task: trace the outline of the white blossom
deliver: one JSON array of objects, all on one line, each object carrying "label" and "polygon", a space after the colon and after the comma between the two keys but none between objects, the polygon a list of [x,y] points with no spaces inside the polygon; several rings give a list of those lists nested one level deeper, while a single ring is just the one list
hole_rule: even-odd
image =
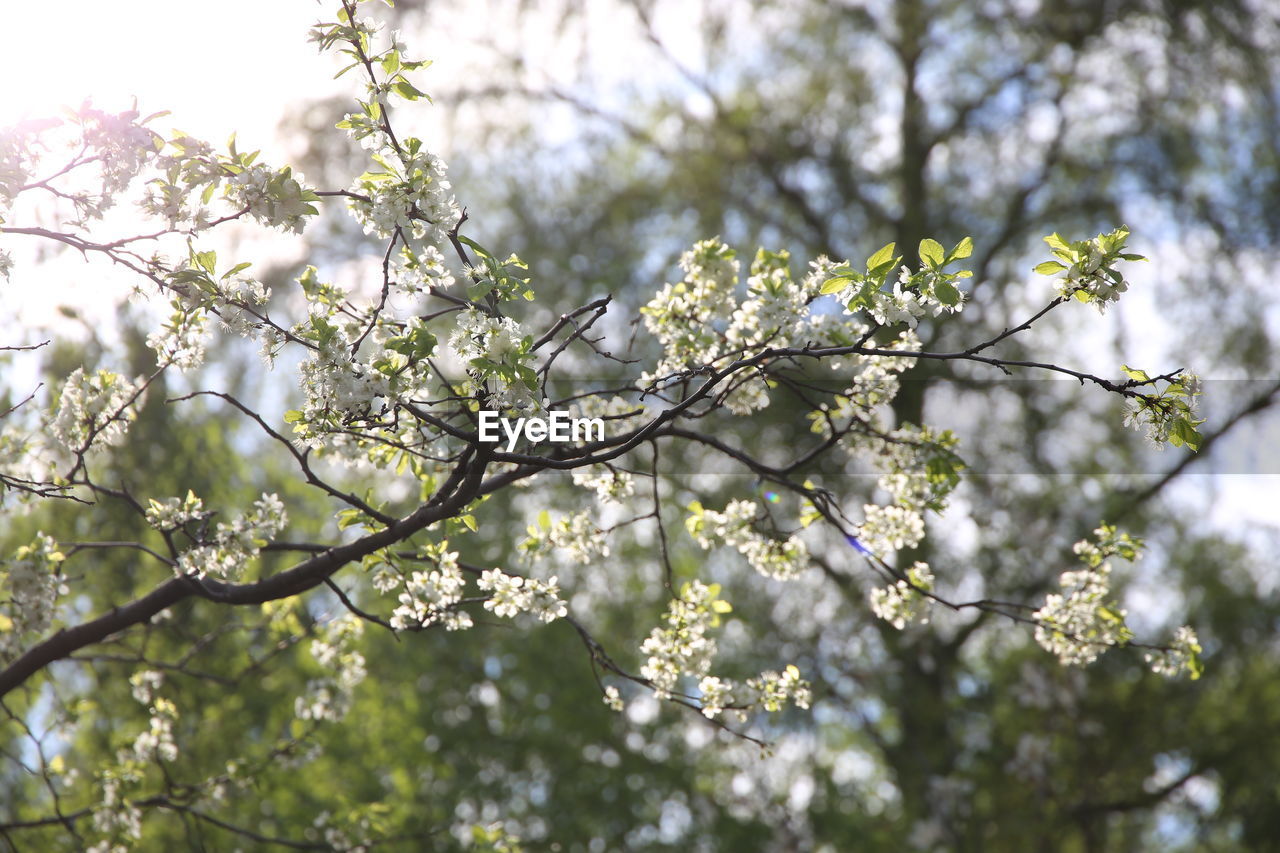
[{"label": "white blossom", "polygon": [[928,623],[931,600],[923,592],[932,592],[934,585],[934,577],[927,563],[917,562],[906,572],[906,579],[900,579],[887,587],[872,590],[870,594],[871,607],[876,616],[888,622],[901,631],[910,622]]},{"label": "white blossom", "polygon": [[916,510],[902,506],[881,506],[868,504],[863,507],[865,519],[855,535],[871,551],[880,555],[916,546],[924,537],[924,519]]},{"label": "white blossom", "polygon": [[567,603],[559,598],[558,578],[554,576],[545,581],[506,574],[497,568],[483,572],[478,587],[490,593],[483,606],[496,615],[509,618],[524,612],[530,613],[544,622],[550,622],[567,615]]},{"label": "white blossom", "polygon": [[170,498],[163,501],[150,500],[145,515],[148,524],[160,531],[168,531],[176,529],[188,523],[205,517],[203,501],[189,490],[185,498]]},{"label": "white blossom", "polygon": [[261,548],[283,529],[287,522],[287,514],[277,495],[264,493],[253,505],[250,511],[229,523],[219,523],[210,540],[180,554],[176,571],[180,575],[192,575],[198,577],[212,576],[221,580],[234,580],[239,577],[246,563],[258,554]]},{"label": "white blossom", "polygon": [[1191,673],[1193,679],[1199,676],[1198,656],[1201,650],[1198,638],[1194,630],[1188,626],[1181,626],[1175,633],[1173,641],[1168,649],[1157,650],[1146,653],[1144,657],[1153,672],[1162,676],[1172,678],[1187,672]]},{"label": "white blossom", "polygon": [[1124,622],[1125,612],[1107,599],[1110,593],[1110,564],[1103,561],[1099,566],[1061,573],[1060,582],[1062,592],[1048,595],[1043,606],[1031,616],[1039,623],[1035,632],[1036,641],[1044,648],[1057,656],[1063,664],[1082,665],[1090,663],[1109,648],[1127,642],[1130,636]]},{"label": "white blossom", "polygon": [[780,580],[791,580],[807,569],[809,562],[809,552],[804,542],[795,535],[782,538],[770,538],[756,531],[752,525],[757,515],[757,507],[753,502],[739,499],[730,502],[723,512],[705,509],[698,503],[691,505],[692,514],[685,523],[701,548],[708,549],[723,544],[734,548],[745,557],[749,565],[762,575]]},{"label": "white blossom", "polygon": [[121,376],[103,368],[87,375],[82,368],[76,368],[64,383],[58,409],[51,425],[52,434],[62,446],[73,452],[96,449],[122,441],[129,425],[136,415],[130,408],[130,402],[138,392],[138,385]]},{"label": "white blossom", "polygon": [[52,538],[40,532],[29,545],[20,546],[11,558],[0,562],[0,618],[0,663],[8,663],[24,651],[24,640],[31,635],[42,635],[52,626],[57,599],[69,593],[62,571],[62,564],[65,558]]}]

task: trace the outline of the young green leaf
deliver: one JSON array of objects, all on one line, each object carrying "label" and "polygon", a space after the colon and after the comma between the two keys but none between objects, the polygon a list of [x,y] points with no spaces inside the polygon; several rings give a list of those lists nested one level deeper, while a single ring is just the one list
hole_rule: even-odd
[{"label": "young green leaf", "polygon": [[972,255],[973,247],[973,243],[971,238],[967,236],[960,240],[947,256],[946,263],[967,258]]},{"label": "young green leaf", "polygon": [[836,276],[825,281],[821,287],[820,292],[822,295],[834,293],[844,289],[850,282],[854,280],[852,276]]},{"label": "young green leaf", "polygon": [[891,242],[872,255],[867,262],[867,266],[868,270],[873,270],[891,260],[894,256],[894,252],[896,247],[896,243]]},{"label": "young green leaf", "polygon": [[936,269],[944,263],[945,257],[945,253],[942,245],[935,240],[929,238],[925,238],[919,242],[919,254],[921,261]]}]

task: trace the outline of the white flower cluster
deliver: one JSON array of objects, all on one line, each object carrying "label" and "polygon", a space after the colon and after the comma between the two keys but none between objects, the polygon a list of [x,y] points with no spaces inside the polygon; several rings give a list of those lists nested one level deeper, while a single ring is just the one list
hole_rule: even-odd
[{"label": "white flower cluster", "polygon": [[147,523],[161,532],[174,530],[190,522],[206,517],[202,500],[189,490],[185,498],[170,498],[164,501],[149,500],[149,505],[145,513]]},{"label": "white flower cluster", "polygon": [[117,444],[122,440],[135,414],[129,410],[130,402],[138,392],[138,384],[104,368],[87,375],[82,368],[77,368],[67,379],[63,387],[58,409],[50,426],[53,435],[62,446],[75,453]]},{"label": "white flower cluster", "polygon": [[[34,166],[29,135],[34,129],[15,126],[0,129],[0,223],[4,222],[13,200],[26,185]],[[6,251],[0,249],[0,277],[8,279],[13,266],[12,256]]]},{"label": "white flower cluster", "polygon": [[1176,677],[1188,671],[1193,679],[1199,678],[1200,668],[1198,656],[1202,649],[1195,631],[1188,626],[1182,626],[1176,630],[1173,641],[1169,648],[1146,653],[1144,657],[1153,672],[1164,677]]},{"label": "white flower cluster", "polygon": [[[458,552],[446,551],[442,544],[435,552],[436,567],[429,571],[415,571],[404,582],[404,590],[398,597],[400,604],[393,613],[389,623],[397,630],[422,627],[439,622],[448,630],[458,630],[471,627],[472,621],[469,615],[457,609],[466,583],[457,563]],[[386,581],[380,582],[376,575],[373,583],[384,591],[389,588]],[[398,579],[391,575],[390,588],[398,584]]]},{"label": "white flower cluster", "polygon": [[1062,573],[1059,580],[1063,593],[1048,594],[1044,606],[1031,615],[1038,623],[1035,633],[1036,641],[1067,665],[1084,665],[1092,662],[1110,647],[1126,643],[1132,637],[1124,623],[1125,611],[1107,600],[1110,593],[1110,564],[1103,562],[1096,566]]},{"label": "white flower cluster", "polygon": [[[876,322],[882,325],[894,325],[898,323],[905,323],[911,328],[915,327],[919,318],[926,313],[926,304],[921,294],[904,289],[904,285],[910,284],[912,274],[910,269],[904,265],[900,269],[898,278],[894,281],[891,292],[877,290],[872,295],[872,303],[867,310]],[[852,292],[841,292],[836,298],[844,303],[853,296]]]},{"label": "white flower cluster", "polygon": [[[20,421],[18,417],[13,416],[0,425],[0,478],[6,481],[6,485],[23,483],[32,485],[53,482],[60,463],[61,449],[52,447],[39,423]],[[33,506],[37,496],[22,488],[0,488],[0,507],[4,507],[7,501],[14,500],[18,506]]]},{"label": "white flower cluster", "polygon": [[808,327],[808,303],[818,295],[819,279],[810,275],[798,283],[792,280],[788,264],[791,256],[786,251],[775,253],[760,248],[753,262],[747,284],[747,297],[733,312],[725,337],[731,347],[736,348],[766,344],[777,347],[784,347],[801,341]]},{"label": "white flower cluster", "polygon": [[135,700],[141,704],[148,705],[154,700],[156,692],[163,684],[164,677],[162,672],[154,670],[144,670],[133,673],[130,677],[131,692]]},{"label": "white flower cluster", "polygon": [[449,346],[462,362],[469,363],[475,359],[484,359],[497,363],[509,362],[520,350],[522,341],[526,334],[518,322],[511,318],[498,318],[474,309],[469,309],[458,314],[455,319],[455,327],[449,339]]},{"label": "white flower cluster", "polygon": [[1035,268],[1036,272],[1046,275],[1063,274],[1057,281],[1057,290],[1062,297],[1073,297],[1080,301],[1092,303],[1102,312],[1128,289],[1128,283],[1116,268],[1117,262],[1147,260],[1143,256],[1124,252],[1124,248],[1130,233],[1127,228],[1121,227],[1105,234],[1100,234],[1089,240],[1069,242],[1056,233],[1044,238],[1057,260],[1044,262]]},{"label": "white flower cluster", "polygon": [[789,701],[797,707],[804,709],[809,707],[812,698],[810,683],[801,678],[799,669],[793,665],[788,665],[783,672],[765,671],[755,677],[747,679],[744,686],[731,680],[709,675],[704,677],[698,682],[701,710],[704,716],[713,719],[721,714],[728,708],[736,708],[740,718],[744,718],[746,709],[759,707],[769,712],[778,712]]},{"label": "white flower cluster", "polygon": [[140,205],[145,212],[165,219],[171,228],[187,228],[194,231],[207,227],[212,219],[211,210],[203,203],[192,204],[192,198],[204,192],[201,188],[208,188],[205,197],[210,197],[225,174],[224,167],[214,155],[213,147],[209,143],[190,137],[179,135],[168,141],[166,149],[155,159],[160,176],[149,181]]},{"label": "white flower cluster", "polygon": [[698,684],[698,689],[700,695],[701,712],[709,719],[713,719],[721,714],[726,708],[734,705],[738,701],[734,695],[736,686],[732,680],[709,675],[703,677]]},{"label": "white flower cluster", "polygon": [[296,179],[288,165],[276,171],[264,164],[256,163],[237,171],[225,180],[225,196],[236,208],[247,208],[249,215],[266,225],[295,233],[301,233],[308,216],[319,212],[309,203],[317,198],[314,193],[303,186],[300,174]]},{"label": "white flower cluster", "polygon": [[321,635],[312,641],[310,651],[316,662],[332,672],[320,678],[309,680],[304,693],[295,699],[295,715],[298,719],[335,722],[341,720],[350,708],[351,696],[356,686],[367,676],[365,657],[355,648],[363,632],[363,623],[352,614],[345,614],[327,624]]},{"label": "white flower cluster", "polygon": [[201,308],[191,309],[184,306],[180,300],[173,300],[174,311],[160,329],[149,334],[146,339],[146,344],[157,353],[157,359],[160,366],[173,365],[182,370],[196,369],[203,363],[206,351],[207,316]]},{"label": "white flower cluster", "polygon": [[609,556],[610,551],[607,539],[596,526],[587,511],[568,514],[551,523],[549,513],[544,512],[539,515],[538,524],[528,526],[528,537],[520,546],[522,559],[530,563],[545,557],[555,548],[563,549],[572,561],[588,565],[595,559]]},{"label": "white flower cluster", "polygon": [[34,128],[19,125],[0,129],[0,219],[2,219],[11,202],[26,185],[34,167],[31,138]]},{"label": "white flower cluster", "polygon": [[[754,260],[747,283],[747,297],[733,312],[724,336],[731,352],[764,346],[785,347],[812,339],[815,327],[807,306],[818,294],[820,279],[812,274],[797,284],[791,277],[788,265],[789,254],[785,252],[774,253],[760,248]],[[733,414],[744,415],[765,407],[769,404],[768,386],[764,378],[753,373],[742,377],[724,399],[724,404]]]},{"label": "white flower cluster", "polygon": [[[889,327],[903,322],[912,330],[926,313],[937,316],[945,312],[954,313],[961,311],[964,303],[964,294],[956,291],[958,298],[955,304],[948,304],[936,298],[936,288],[948,279],[948,274],[926,269],[914,275],[908,266],[902,265],[890,291],[875,288],[869,292],[861,281],[852,281],[836,295],[837,301],[846,306],[844,314],[856,314],[864,308],[877,323]],[[852,303],[856,308],[847,307]]]},{"label": "white flower cluster", "polygon": [[739,266],[732,249],[718,239],[699,241],[681,257],[680,264],[686,275],[680,283],[669,283],[641,309],[646,326],[665,348],[665,356],[657,367],[643,376],[641,382],[646,384],[675,372],[712,362],[720,353],[720,337],[713,325],[713,320],[730,314],[735,308],[734,290],[738,282]]},{"label": "white flower cluster", "polygon": [[391,278],[396,288],[407,295],[415,295],[435,289],[446,289],[454,283],[454,276],[445,264],[444,254],[435,245],[426,244],[416,251],[404,245],[391,260]]},{"label": "white flower cluster", "polygon": [[94,830],[109,837],[88,848],[88,853],[128,853],[130,846],[113,843],[113,838],[135,842],[141,838],[142,811],[122,794],[123,782],[134,780],[137,774],[127,773],[121,774],[108,771],[102,778],[102,799],[95,807],[93,817]]},{"label": "white flower cluster", "polygon": [[896,505],[917,511],[932,509],[941,513],[951,492],[958,482],[959,470],[963,465],[951,450],[959,443],[949,431],[935,434],[932,430],[909,424],[888,434],[879,451],[872,455],[872,462],[882,472],[877,485],[889,494]]},{"label": "white flower cluster", "polygon": [[[139,734],[135,739],[130,750],[121,752],[117,757],[121,765],[131,761],[142,763],[152,760],[172,762],[178,757],[178,750],[173,730],[174,723],[178,717],[176,705],[171,701],[162,697],[157,697],[150,701],[150,712],[148,728]],[[135,697],[139,693],[135,687]]]},{"label": "white flower cluster", "polygon": [[222,326],[228,331],[244,337],[250,337],[262,324],[257,310],[268,303],[272,291],[262,283],[254,279],[239,275],[224,276],[218,283],[218,313]]},{"label": "white flower cluster", "polygon": [[594,490],[602,504],[618,504],[634,493],[634,479],[630,472],[602,464],[573,469],[571,474],[574,484],[581,487]]},{"label": "white flower cluster", "polygon": [[220,580],[231,581],[238,579],[247,561],[256,556],[262,547],[283,529],[287,522],[285,508],[277,495],[264,493],[253,505],[252,510],[230,523],[219,523],[211,541],[180,554],[176,570],[177,574],[202,578],[212,576]]},{"label": "white flower cluster", "polygon": [[[287,412],[284,420],[294,424],[294,433],[311,448],[337,457],[349,465],[372,461],[385,463],[400,455],[381,452],[392,445],[377,440],[386,437],[392,444],[407,436],[411,444],[422,440],[409,428],[392,437],[374,430],[362,431],[360,421],[378,418],[398,400],[429,397],[434,375],[430,360],[438,341],[422,317],[410,316],[403,320],[380,314],[376,305],[355,313],[345,309],[348,294],[340,287],[319,281],[315,267],[308,267],[297,279],[309,304],[309,320],[292,326],[292,336],[315,343],[308,358],[299,366],[299,383],[305,398],[300,410]],[[269,324],[259,327],[264,357],[270,362],[282,342]]]},{"label": "white flower cluster", "polygon": [[359,197],[350,199],[350,207],[356,220],[362,225],[367,233],[383,238],[390,238],[398,229],[418,240],[437,245],[444,242],[461,217],[461,211],[452,193],[445,163],[440,158],[421,150],[413,151],[409,145],[399,148],[384,144],[374,154],[374,159],[384,166],[385,172],[367,173],[351,187],[351,192]]},{"label": "white flower cluster", "polygon": [[[1126,398],[1123,424],[1138,429],[1146,427],[1146,439],[1158,449],[1163,449],[1166,442],[1179,446],[1187,444],[1198,450],[1201,438],[1196,427],[1205,421],[1196,418],[1199,397],[1203,384],[1199,376],[1189,371],[1183,371],[1160,392]],[[1149,381],[1146,372],[1125,367],[1125,371],[1131,378],[1142,381]]]},{"label": "white flower cluster", "polygon": [[1110,281],[1101,274],[1105,259],[1103,251],[1097,245],[1091,245],[1058,282],[1057,289],[1061,296],[1070,296],[1081,289],[1094,297],[1100,311],[1104,310],[1107,303],[1117,301],[1120,294],[1128,290],[1128,283],[1122,278]]},{"label": "white flower cluster", "polygon": [[319,213],[312,203],[320,198],[287,166],[278,169],[256,162],[256,153],[237,152],[233,139],[228,155],[217,155],[209,143],[180,134],[167,142],[165,150],[156,160],[159,176],[150,181],[140,205],[147,213],[166,219],[171,228],[203,229],[211,223],[213,215],[207,205],[219,187],[223,198],[238,211],[244,211],[262,224],[295,233],[302,231],[308,217]]},{"label": "white flower cluster", "polygon": [[855,535],[873,553],[882,556],[890,552],[915,547],[924,537],[925,530],[923,516],[916,510],[903,506],[881,506],[868,504],[863,507],[865,519]]},{"label": "white flower cluster", "polygon": [[81,124],[84,144],[97,157],[102,174],[103,201],[97,211],[105,210],[114,196],[124,189],[155,154],[159,146],[159,139],[155,133],[137,123],[139,115],[136,109],[112,115],[86,106],[78,111],[77,118]]},{"label": "white flower cluster", "polygon": [[[305,401],[301,410],[303,424],[315,425],[324,423],[329,415],[334,415],[341,419],[366,416],[377,411],[376,400],[392,396],[390,378],[351,354],[350,341],[345,330],[339,329],[336,334],[301,364],[299,371],[299,384],[305,395]],[[314,448],[323,445],[323,434],[308,432],[303,436]]]},{"label": "white flower cluster", "polygon": [[[876,424],[876,410],[892,402],[900,390],[899,375],[912,367],[916,361],[914,357],[880,356],[869,357],[849,356],[830,360],[830,368],[834,371],[848,372],[856,370],[850,385],[837,396],[832,406],[824,403],[809,415],[813,430],[828,437],[831,433],[829,419],[838,423],[848,418],[872,425]],[[912,329],[906,329],[886,348],[892,350],[918,351],[922,345]],[[866,445],[845,443],[845,448],[852,455],[863,455]]]},{"label": "white flower cluster", "polygon": [[[334,825],[334,817],[327,809],[319,813],[305,833],[308,839],[322,837],[326,849],[341,853],[369,853],[374,849],[375,843],[372,839],[372,825],[368,815],[348,814],[345,826]],[[352,839],[351,832],[359,833],[359,842]]]},{"label": "white flower cluster", "polygon": [[807,568],[809,563],[809,552],[804,542],[795,536],[779,539],[769,538],[756,531],[752,525],[758,515],[755,502],[738,499],[730,502],[723,512],[705,509],[697,501],[688,506],[691,514],[686,520],[686,526],[701,548],[708,549],[723,544],[734,548],[747,559],[748,564],[761,574],[779,580],[792,580]]},{"label": "white flower cluster", "polygon": [[801,709],[807,709],[810,705],[812,697],[810,684],[802,678],[799,669],[793,665],[788,665],[782,673],[770,671],[762,672],[758,677],[747,680],[747,686],[758,693],[758,697],[753,704],[758,704],[769,712],[779,711],[788,700]]},{"label": "white flower cluster", "polygon": [[32,543],[18,548],[11,559],[0,563],[0,616],[0,663],[7,663],[15,658],[23,651],[22,642],[27,635],[45,633],[52,625],[55,607],[58,597],[69,593],[60,567],[65,558],[52,538],[41,532],[37,534]]},{"label": "white flower cluster", "polygon": [[617,687],[613,685],[609,685],[605,687],[602,699],[605,705],[612,710],[620,712],[625,709],[625,703]]},{"label": "white flower cluster", "polygon": [[567,615],[567,603],[559,598],[558,578],[554,576],[545,581],[506,574],[498,569],[484,571],[478,584],[480,589],[491,593],[484,603],[484,608],[501,617],[513,617],[522,612],[528,612],[544,622],[550,622]]},{"label": "white flower cluster", "polygon": [[908,623],[917,622],[927,624],[929,620],[929,610],[931,601],[922,591],[932,592],[934,588],[934,577],[927,563],[917,562],[906,572],[906,579],[900,579],[886,588],[873,589],[870,594],[870,604],[875,615],[902,631]]},{"label": "white flower cluster", "polygon": [[641,646],[641,653],[648,657],[641,669],[641,676],[649,681],[658,699],[670,698],[682,676],[690,676],[701,679],[706,676],[717,651],[715,640],[708,636],[709,629],[718,622],[722,607],[718,607],[718,585],[707,586],[699,581],[684,584],[680,597],[670,601],[666,617],[666,627],[655,627]]},{"label": "white flower cluster", "polygon": [[490,398],[492,405],[500,409],[537,412],[545,409],[542,399],[526,381],[513,381],[514,377],[523,372],[527,378],[533,374],[529,364],[533,357],[529,348],[533,340],[518,322],[511,318],[497,318],[474,309],[468,309],[456,315],[454,329],[449,338],[448,345],[458,359],[473,368],[475,377],[482,380],[497,379]]}]

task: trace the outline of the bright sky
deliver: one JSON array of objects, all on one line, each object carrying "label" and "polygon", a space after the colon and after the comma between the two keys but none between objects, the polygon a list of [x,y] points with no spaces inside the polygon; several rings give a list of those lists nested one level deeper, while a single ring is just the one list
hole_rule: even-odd
[{"label": "bright sky", "polygon": [[230,128],[238,129],[246,144],[266,146],[278,120],[283,97],[273,92],[322,92],[333,73],[331,60],[306,41],[306,31],[327,9],[309,0],[219,0],[217,4],[185,3],[168,0],[60,0],[55,4],[31,2],[5,4],[5,49],[0,52],[0,73],[7,84],[0,91],[0,126],[25,116],[49,115],[65,104],[78,106],[87,95],[103,110],[126,110],[135,94],[144,115],[169,108],[174,115],[158,121],[161,132],[174,125],[189,133],[223,142]]},{"label": "bright sky", "polygon": [[[25,118],[57,116],[64,106],[77,107],[88,97],[96,108],[113,113],[131,108],[135,97],[142,115],[169,111],[149,125],[163,135],[177,129],[222,147],[233,131],[242,150],[261,149],[264,163],[289,162],[275,130],[292,98],[308,100],[355,89],[354,81],[332,79],[337,66],[332,55],[322,55],[306,37],[310,26],[322,18],[332,19],[332,5],[306,0],[220,0],[214,5],[164,0],[63,0],[56,4],[31,2],[5,3],[5,31],[12,34],[0,56],[0,128]],[[37,249],[36,241],[12,246],[17,264],[0,312],[0,322],[31,328],[62,323],[57,306],[72,305],[88,316],[102,318],[96,328],[110,340],[112,307],[127,290],[116,270],[99,258],[86,262],[73,252],[40,262],[38,282],[26,253]],[[102,234],[112,230],[112,219],[126,212],[113,211],[104,223]]]}]

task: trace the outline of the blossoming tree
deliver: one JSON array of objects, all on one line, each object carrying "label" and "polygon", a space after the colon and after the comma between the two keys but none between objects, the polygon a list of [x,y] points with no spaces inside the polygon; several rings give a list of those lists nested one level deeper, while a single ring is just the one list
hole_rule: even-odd
[{"label": "blossoming tree", "polygon": [[[923,540],[927,515],[943,513],[964,472],[963,449],[944,425],[893,423],[889,413],[903,372],[920,360],[973,363],[991,371],[1059,374],[1124,400],[1127,422],[1146,429],[1151,441],[1197,450],[1196,376],[1184,370],[1153,374],[1123,365],[1109,378],[1056,363],[1001,357],[1001,345],[1061,309],[1110,306],[1128,289],[1121,265],[1144,259],[1127,251],[1124,226],[1085,240],[1045,237],[1052,256],[1033,270],[1054,280],[1041,309],[995,336],[952,351],[926,351],[913,331],[922,317],[945,318],[965,309],[971,241],[881,247],[860,263],[818,257],[797,270],[787,251],[758,249],[746,264],[718,238],[697,240],[680,260],[680,278],[656,291],[629,332],[611,316],[611,297],[562,306],[518,257],[489,250],[465,233],[468,220],[440,159],[398,131],[394,113],[424,103],[414,75],[426,66],[346,0],[333,21],[315,25],[311,37],[362,82],[355,108],[337,127],[368,150],[369,167],[344,187],[311,187],[287,166],[267,166],[253,153],[155,129],[158,118],[81,108],[69,121],[21,124],[0,135],[0,272],[22,284],[8,247],[18,241],[45,240],[104,258],[136,277],[140,298],[166,303],[165,318],[147,339],[154,367],[137,377],[107,368],[71,370],[47,401],[33,393],[4,412],[0,474],[8,514],[37,513],[42,505],[117,507],[147,525],[146,535],[128,541],[102,529],[93,540],[42,528],[0,567],[0,697],[19,749],[14,772],[42,780],[46,794],[3,818],[10,831],[56,829],[63,845],[122,850],[143,839],[150,815],[175,811],[265,843],[253,830],[218,818],[217,807],[252,783],[254,767],[314,760],[324,727],[342,721],[365,677],[370,633],[472,632],[482,620],[511,620],[521,632],[563,620],[578,634],[604,704],[619,711],[641,694],[674,704],[750,741],[752,718],[811,703],[806,675],[790,660],[742,677],[717,668],[717,635],[733,608],[712,578],[681,571],[671,553],[686,544],[733,554],[740,568],[786,584],[817,567],[868,583],[867,608],[899,630],[939,612],[991,614],[1025,630],[1065,665],[1083,665],[1124,646],[1162,675],[1199,674],[1198,641],[1189,627],[1168,638],[1135,638],[1110,590],[1111,560],[1138,558],[1142,543],[1104,523],[1075,549],[1082,565],[1060,572],[1060,591],[1038,601],[962,597],[925,563],[901,558]],[[170,401],[177,407],[214,399],[262,433],[299,482],[325,500],[333,523],[315,529],[291,519],[290,499],[268,491],[244,507],[217,505],[190,489],[178,494],[149,490],[145,470],[125,484],[103,477],[104,464],[129,440],[138,411],[172,373],[196,374],[210,348],[236,338],[254,342],[267,370],[294,374],[299,404],[278,418],[221,387],[203,387]],[[172,680],[198,678],[199,646],[176,661],[148,654],[145,640],[193,602],[228,613],[253,609],[286,636],[303,616],[312,620],[309,676],[288,702],[293,721],[279,741],[254,753],[223,742],[225,771],[178,781],[186,709],[171,698]],[[367,291],[310,266],[281,294],[209,247],[210,235],[231,222],[300,233],[327,207],[343,207],[383,249],[366,264]],[[75,767],[59,746],[64,730],[83,724],[80,667],[91,649],[137,641],[126,680],[149,718],[106,766]],[[574,605],[576,568],[608,561],[619,542],[646,545],[670,603],[638,636],[602,636]],[[737,498],[716,509],[669,486],[669,476],[692,451],[713,456],[767,489],[763,499]],[[563,443],[494,444],[479,432],[481,412],[528,420],[563,411],[606,423],[605,436]],[[103,548],[134,553],[145,590],[104,610],[88,610],[79,592]],[[795,412],[809,440],[786,450],[725,441],[716,425],[774,406]],[[497,501],[515,491],[532,507],[516,564],[493,566],[471,558],[488,538],[512,535]],[[339,828],[318,819],[325,845],[349,850],[382,840],[370,824]],[[566,513],[537,495],[565,471],[592,505]],[[146,223],[127,236],[102,233],[105,212],[129,200]],[[852,463],[877,472],[875,493],[851,492],[838,474]],[[31,197],[53,198],[57,223],[28,221]]]}]

